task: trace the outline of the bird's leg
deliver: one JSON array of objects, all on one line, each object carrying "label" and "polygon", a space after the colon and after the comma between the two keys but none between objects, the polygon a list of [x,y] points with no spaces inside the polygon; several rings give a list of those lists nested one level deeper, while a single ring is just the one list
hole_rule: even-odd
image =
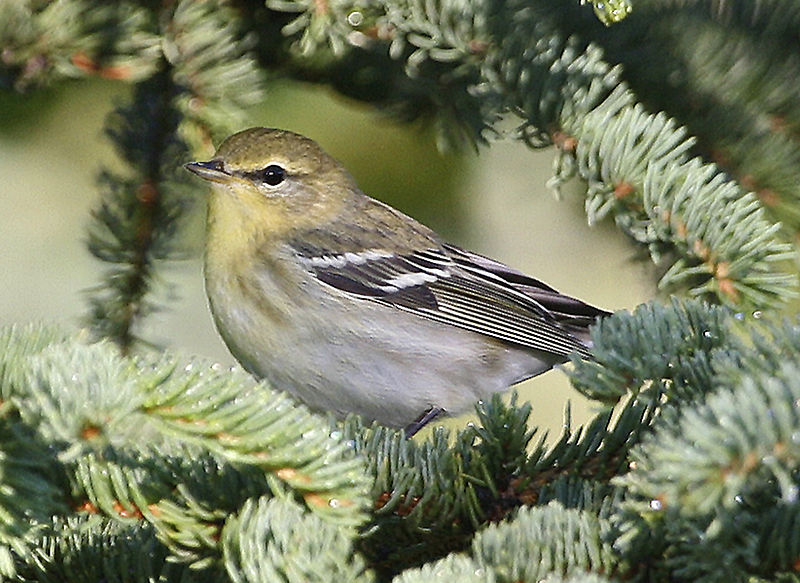
[{"label": "bird's leg", "polygon": [[412,437],[421,429],[431,421],[444,412],[444,408],[434,407],[430,407],[417,419],[405,428],[405,437],[408,439]]}]

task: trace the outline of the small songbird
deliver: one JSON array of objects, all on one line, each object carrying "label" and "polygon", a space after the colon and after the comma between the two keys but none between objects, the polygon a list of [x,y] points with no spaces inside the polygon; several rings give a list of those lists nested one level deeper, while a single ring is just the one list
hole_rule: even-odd
[{"label": "small songbird", "polygon": [[279,129],[251,128],[226,138],[211,161],[187,163],[186,168],[213,184],[208,211],[205,269],[206,290],[216,326],[232,354],[249,372],[294,395],[313,409],[343,415],[354,412],[388,426],[405,427],[409,436],[439,414],[459,414],[477,401],[566,361],[572,352],[588,358],[588,326],[608,313],[564,294],[501,263],[444,242],[435,232],[400,212],[362,193],[344,167],[308,138]]}]

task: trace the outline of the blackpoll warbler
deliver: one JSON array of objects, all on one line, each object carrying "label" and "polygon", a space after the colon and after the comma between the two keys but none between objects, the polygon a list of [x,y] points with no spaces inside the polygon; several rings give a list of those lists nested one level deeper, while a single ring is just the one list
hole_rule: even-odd
[{"label": "blackpoll warbler", "polygon": [[410,435],[440,413],[458,414],[483,398],[566,361],[571,352],[587,357],[587,327],[606,312],[561,294],[541,282],[493,260],[443,242],[437,234],[406,215],[362,193],[344,168],[310,139],[287,131],[254,127],[226,138],[211,161],[186,164],[188,170],[211,182],[205,264],[206,289],[217,328],[232,353],[248,371],[295,395],[312,408],[343,415],[351,411],[390,426],[405,427]]}]

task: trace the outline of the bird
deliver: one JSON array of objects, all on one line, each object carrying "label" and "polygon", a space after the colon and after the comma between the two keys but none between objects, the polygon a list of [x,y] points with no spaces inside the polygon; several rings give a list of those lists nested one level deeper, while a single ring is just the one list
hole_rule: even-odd
[{"label": "bird", "polygon": [[211,184],[208,206],[204,268],[205,288],[216,327],[231,353],[248,372],[297,397],[311,409],[343,417],[352,412],[383,425],[404,429],[409,437],[438,416],[461,414],[480,401],[569,360],[570,355],[591,359],[589,327],[610,313],[559,292],[542,282],[500,262],[449,243],[425,225],[362,192],[346,169],[311,139],[286,130],[256,127],[233,134],[222,142],[211,160],[187,163],[185,168]]}]

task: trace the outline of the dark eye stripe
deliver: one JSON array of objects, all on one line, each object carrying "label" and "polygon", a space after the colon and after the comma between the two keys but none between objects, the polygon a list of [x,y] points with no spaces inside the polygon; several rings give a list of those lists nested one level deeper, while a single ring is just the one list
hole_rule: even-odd
[{"label": "dark eye stripe", "polygon": [[265,183],[271,186],[276,186],[285,180],[286,176],[286,171],[282,166],[275,164],[271,164],[260,170],[242,172],[238,172],[237,174],[254,182],[260,182]]}]

